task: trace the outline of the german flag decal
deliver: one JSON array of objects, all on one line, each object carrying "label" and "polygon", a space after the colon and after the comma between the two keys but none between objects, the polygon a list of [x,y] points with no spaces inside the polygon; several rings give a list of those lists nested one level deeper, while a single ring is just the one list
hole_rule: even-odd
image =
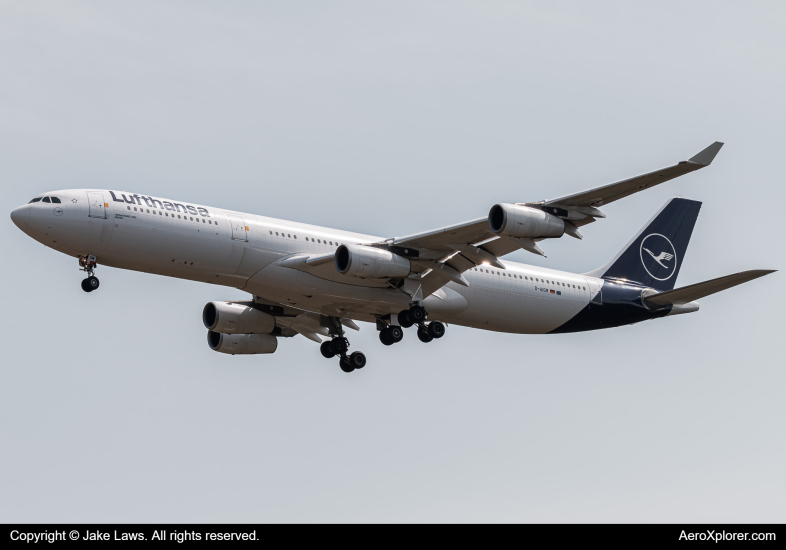
[{"label": "german flag decal", "polygon": [[550,292],[551,294],[555,294],[555,290],[550,290]]}]

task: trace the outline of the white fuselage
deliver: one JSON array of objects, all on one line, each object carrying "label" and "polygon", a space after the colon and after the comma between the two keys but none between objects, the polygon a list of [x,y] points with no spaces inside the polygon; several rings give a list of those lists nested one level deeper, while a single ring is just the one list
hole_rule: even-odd
[{"label": "white fuselage", "polygon": [[[112,191],[79,189],[55,191],[41,195],[59,198],[60,203],[35,202],[16,209],[12,214],[13,221],[30,236],[48,246],[71,256],[95,255],[99,264],[242,289],[258,297],[308,311],[375,322],[375,315],[395,314],[408,307],[411,297],[383,280],[356,278],[340,274],[331,261],[306,270],[298,257],[331,253],[341,244],[381,242],[382,238],[239,212]],[[506,261],[504,270],[485,265],[464,272],[469,288],[451,282],[423,301],[431,319],[488,330],[517,333],[548,333],[565,323],[582,310],[598,292],[603,281],[591,277]]]}]

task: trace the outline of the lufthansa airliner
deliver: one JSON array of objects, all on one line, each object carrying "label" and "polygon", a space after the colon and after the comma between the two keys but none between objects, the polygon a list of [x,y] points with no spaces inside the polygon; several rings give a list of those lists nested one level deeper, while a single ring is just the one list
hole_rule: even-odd
[{"label": "lufthansa airliner", "polygon": [[600,207],[709,165],[723,144],[717,141],[687,161],[605,186],[551,200],[493,205],[485,217],[419,234],[386,238],[110,189],[68,189],[42,193],[10,213],[14,223],[33,239],[76,259],[86,275],[81,285],[86,294],[99,289],[96,267],[103,265],[242,289],[251,295],[244,301],[214,301],[205,305],[202,316],[210,349],[227,354],[267,354],[275,352],[280,339],[300,335],[319,344],[323,357],[337,357],[344,373],[365,367],[367,358],[361,351],[351,351],[345,328],[360,330],[355,321],[373,323],[386,347],[401,341],[407,328],[414,327],[418,340],[427,343],[445,336],[447,324],[518,334],[564,333],[610,328],[699,310],[697,300],[772,272],[768,270],[752,270],[674,289],[702,203],[680,197],[669,200],[609,263],[588,273],[577,274],[502,260],[505,255],[520,249],[543,255],[539,242],[566,236],[582,240],[581,227],[606,217]]}]

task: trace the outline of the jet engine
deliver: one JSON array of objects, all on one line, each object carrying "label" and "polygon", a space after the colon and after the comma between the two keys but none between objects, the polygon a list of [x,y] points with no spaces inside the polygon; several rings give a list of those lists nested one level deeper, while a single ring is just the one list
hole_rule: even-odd
[{"label": "jet engine", "polygon": [[275,328],[275,317],[243,303],[223,302],[210,302],[204,307],[202,317],[205,327],[209,330],[217,333],[240,334],[270,334]]},{"label": "jet engine", "polygon": [[502,236],[520,238],[559,238],[565,233],[565,224],[562,219],[537,209],[520,205],[503,203],[495,205],[490,210],[488,220],[491,231]]},{"label": "jet engine", "polygon": [[338,272],[345,275],[361,278],[403,278],[410,274],[411,268],[409,260],[384,249],[354,244],[343,244],[336,250],[334,263]]},{"label": "jet engine", "polygon": [[209,330],[207,334],[208,343],[211,349],[220,353],[233,354],[267,354],[274,353],[277,348],[277,338],[270,334],[227,334],[216,332]]}]

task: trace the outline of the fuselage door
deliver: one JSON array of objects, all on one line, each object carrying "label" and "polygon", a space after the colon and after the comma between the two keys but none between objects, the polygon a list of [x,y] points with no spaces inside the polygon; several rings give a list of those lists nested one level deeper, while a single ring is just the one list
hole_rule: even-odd
[{"label": "fuselage door", "polygon": [[589,279],[588,281],[590,292],[590,302],[593,304],[602,305],[602,283],[598,282],[599,281],[593,279]]},{"label": "fuselage door", "polygon": [[229,217],[232,229],[232,239],[235,240],[248,241],[247,232],[247,227],[242,217],[238,215],[230,214]]},{"label": "fuselage door", "polygon": [[88,192],[89,217],[96,218],[106,218],[106,211],[104,199],[102,193],[96,192]]}]

